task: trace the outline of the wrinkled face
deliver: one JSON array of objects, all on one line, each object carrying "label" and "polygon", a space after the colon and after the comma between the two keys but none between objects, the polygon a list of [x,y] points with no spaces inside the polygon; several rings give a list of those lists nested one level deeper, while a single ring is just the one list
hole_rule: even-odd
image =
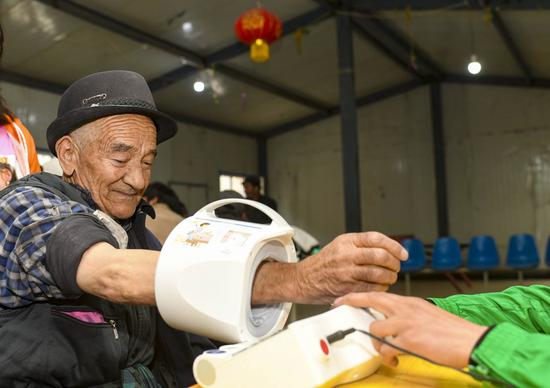
[{"label": "wrinkled face", "polygon": [[99,128],[97,132],[99,136],[90,141],[83,149],[78,151],[78,162],[75,168],[75,182],[90,191],[94,200],[101,210],[113,217],[119,219],[126,219],[132,216],[150,181],[151,170],[156,154],[156,141],[157,133],[156,128],[150,118],[135,114],[125,114],[98,119]]}]

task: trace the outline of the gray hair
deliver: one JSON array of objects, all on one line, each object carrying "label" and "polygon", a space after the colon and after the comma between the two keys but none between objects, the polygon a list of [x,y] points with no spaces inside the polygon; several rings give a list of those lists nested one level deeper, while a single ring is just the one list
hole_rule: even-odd
[{"label": "gray hair", "polygon": [[99,137],[101,128],[98,124],[98,120],[96,120],[85,124],[71,132],[69,135],[74,141],[80,150],[84,150],[90,143]]}]

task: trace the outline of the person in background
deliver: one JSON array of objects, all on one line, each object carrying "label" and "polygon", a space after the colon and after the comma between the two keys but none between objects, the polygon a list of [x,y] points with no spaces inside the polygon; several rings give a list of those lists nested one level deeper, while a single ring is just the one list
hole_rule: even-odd
[{"label": "person in background", "polygon": [[[250,175],[245,177],[243,184],[246,196],[246,199],[257,201],[268,206],[277,212],[277,205],[276,201],[269,197],[261,194],[260,179],[257,175]],[[245,216],[247,221],[256,223],[267,224],[271,223],[271,219],[265,214],[256,208],[249,206],[245,206]]]},{"label": "person in background", "polygon": [[146,226],[159,240],[163,245],[172,230],[188,215],[187,209],[172,189],[163,183],[157,182],[152,182],[147,188],[144,194],[144,199],[154,208],[155,214],[155,218],[147,217]]},{"label": "person in background", "polygon": [[[216,217],[236,220],[246,220],[244,212],[245,205],[240,203],[232,203],[220,207],[215,210]],[[232,190],[225,190],[219,193],[219,199],[226,199],[230,198],[243,199],[242,195],[236,191]]]},{"label": "person in background", "polygon": [[7,163],[0,162],[0,190],[4,189],[6,187],[12,183],[17,179],[16,175],[11,165]]},{"label": "person in background", "polygon": [[[19,178],[32,173],[36,173],[41,171],[39,163],[34,140],[31,134],[18,118],[15,116],[7,106],[4,99],[0,95],[0,163],[9,163],[14,169],[15,174]],[[2,56],[3,50],[4,34],[0,25],[0,57]]]}]

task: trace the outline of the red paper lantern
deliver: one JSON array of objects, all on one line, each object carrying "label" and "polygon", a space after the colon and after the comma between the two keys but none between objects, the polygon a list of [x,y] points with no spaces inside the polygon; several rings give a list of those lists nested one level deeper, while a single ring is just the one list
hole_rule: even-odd
[{"label": "red paper lantern", "polygon": [[279,38],[282,32],[282,24],[280,20],[277,16],[262,8],[254,8],[243,13],[237,20],[235,24],[235,32],[240,41],[246,44],[250,45],[250,56],[253,61],[258,62],[266,62],[269,58],[269,44]]}]

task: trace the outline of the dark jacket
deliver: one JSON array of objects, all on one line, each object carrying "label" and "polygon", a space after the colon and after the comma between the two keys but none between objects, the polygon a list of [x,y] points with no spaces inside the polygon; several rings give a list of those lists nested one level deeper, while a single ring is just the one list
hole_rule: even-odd
[{"label": "dark jacket", "polygon": [[[247,221],[257,223],[264,224],[268,224],[272,222],[271,218],[261,211],[251,206],[245,205],[245,216]],[[262,195],[261,194],[257,201],[271,208],[277,212],[278,208],[276,201],[269,197]],[[252,198],[246,198],[252,200]]]},{"label": "dark jacket", "polygon": [[[194,358],[204,350],[213,346],[207,339],[174,330],[165,325],[155,307],[116,304],[94,296],[84,294],[75,299],[57,300],[32,304],[26,307],[0,311],[0,386],[48,386],[61,387],[102,385],[121,386],[123,382],[132,382],[138,387],[177,386],[188,385],[194,383],[191,366]],[[65,182],[51,174],[37,174],[16,182],[15,186],[34,186],[49,191],[65,200],[75,201],[95,209],[95,205],[88,192]],[[132,218],[121,223],[128,234],[128,249],[160,249],[160,243],[145,227],[145,216],[153,210],[142,202]],[[74,233],[83,239],[89,239],[90,234],[111,234],[92,214],[78,214],[72,219],[68,218],[65,233]],[[96,323],[85,322],[82,317],[88,314],[94,315]],[[119,243],[111,236],[102,238],[117,248]],[[79,247],[66,247],[68,255]],[[64,227],[65,221],[57,227]]]}]

